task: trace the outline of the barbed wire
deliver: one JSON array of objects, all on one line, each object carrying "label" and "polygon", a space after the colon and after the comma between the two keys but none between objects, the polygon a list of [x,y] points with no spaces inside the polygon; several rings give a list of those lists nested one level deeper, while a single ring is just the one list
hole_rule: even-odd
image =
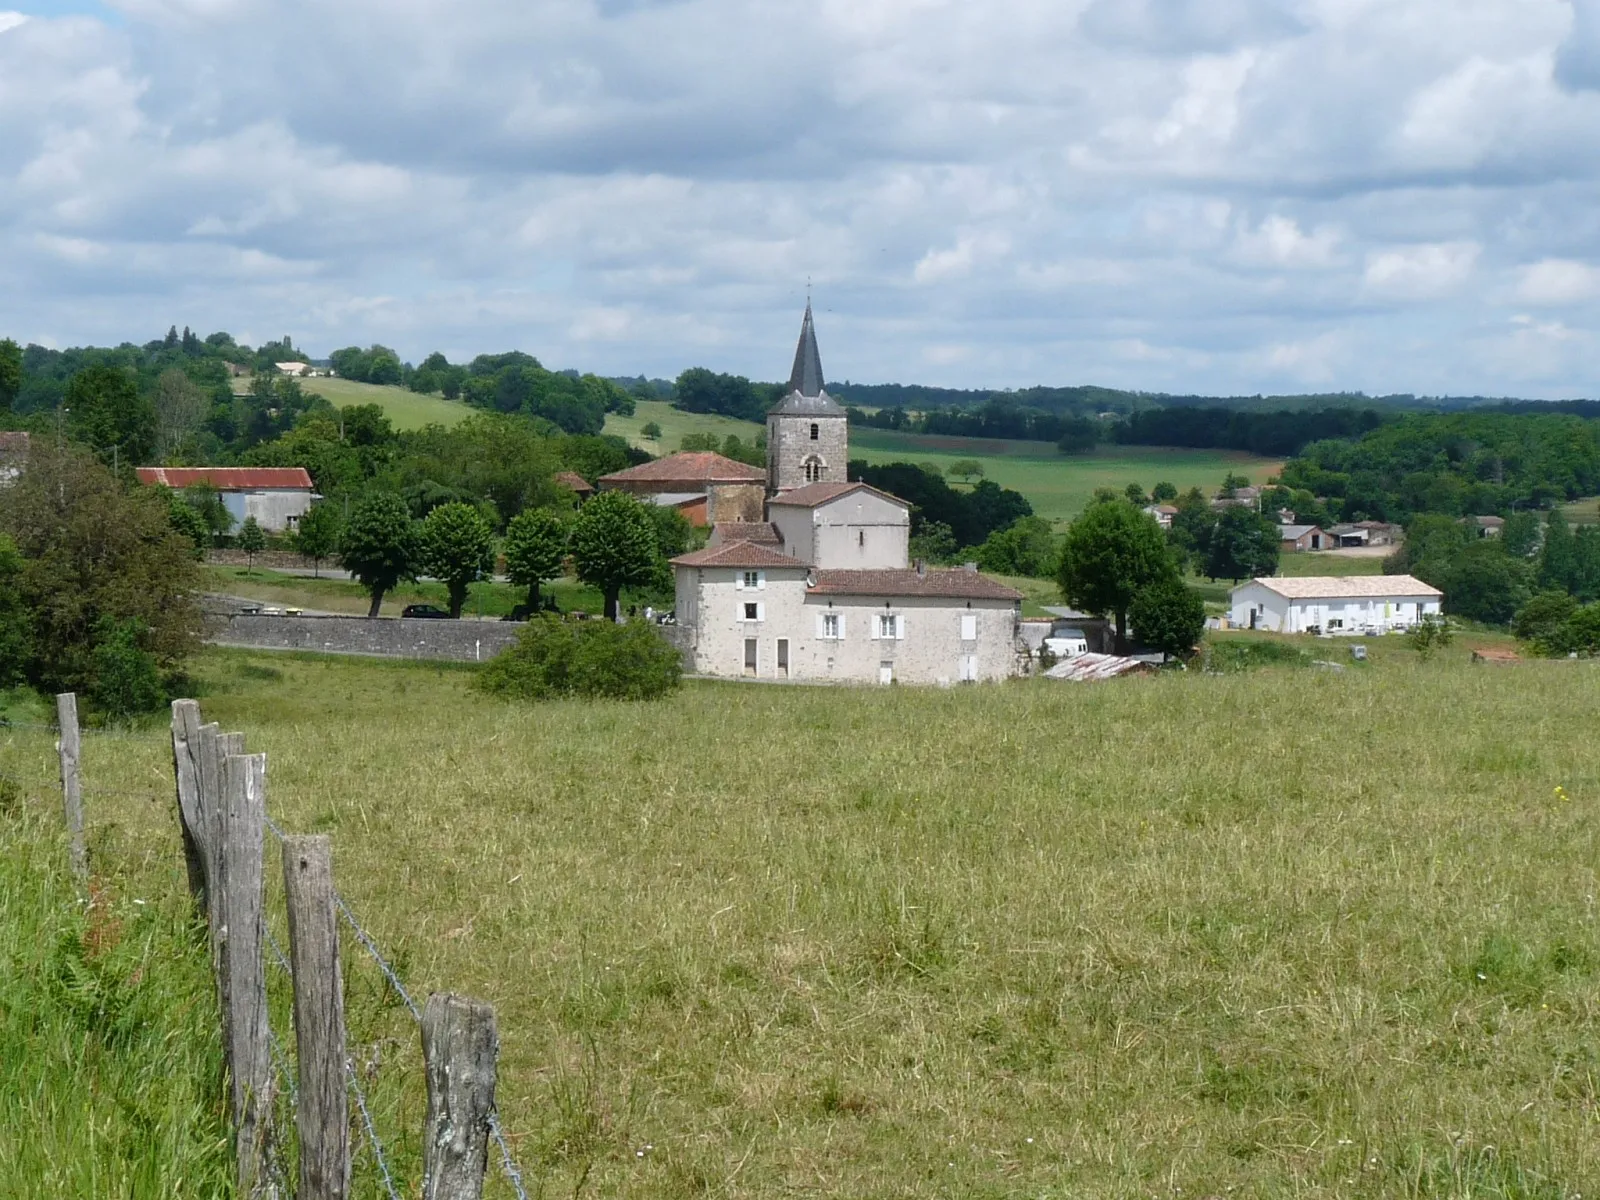
[{"label": "barbed wire", "polygon": [[529,1200],[523,1184],[521,1174],[514,1162],[509,1147],[500,1127],[497,1114],[490,1112],[488,1127],[500,1150],[504,1169],[519,1200]]},{"label": "barbed wire", "polygon": [[365,1096],[352,1065],[347,1058],[345,1065],[348,1082],[354,1094],[364,1123],[367,1140],[377,1163],[387,1192],[391,1200],[400,1200],[368,1107]]},{"label": "barbed wire", "polygon": [[393,969],[383,956],[371,937],[359,923],[342,897],[335,891],[334,900],[347,921],[409,1011],[415,1021],[421,1023],[421,1012]]}]

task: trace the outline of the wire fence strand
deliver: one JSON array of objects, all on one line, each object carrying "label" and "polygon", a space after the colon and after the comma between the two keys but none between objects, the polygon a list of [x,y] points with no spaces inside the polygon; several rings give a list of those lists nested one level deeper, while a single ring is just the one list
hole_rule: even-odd
[{"label": "wire fence strand", "polygon": [[388,1163],[384,1155],[382,1144],[378,1138],[365,1096],[355,1072],[348,1059],[345,1064],[348,1082],[355,1097],[364,1126],[366,1137],[380,1171],[386,1191],[391,1200],[400,1200]]},{"label": "wire fence strand", "polygon": [[500,1150],[503,1167],[519,1200],[528,1200],[528,1196],[523,1184],[521,1173],[515,1164],[510,1149],[504,1136],[496,1113],[491,1112],[489,1119],[489,1129]]}]

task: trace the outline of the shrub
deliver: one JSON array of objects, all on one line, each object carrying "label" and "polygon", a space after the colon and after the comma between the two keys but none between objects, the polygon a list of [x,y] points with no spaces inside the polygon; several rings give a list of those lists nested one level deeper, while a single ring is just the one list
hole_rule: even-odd
[{"label": "shrub", "polygon": [[1232,638],[1215,640],[1209,644],[1207,655],[1207,668],[1214,671],[1237,672],[1263,667],[1281,665],[1304,666],[1310,663],[1310,657],[1295,646],[1275,641]]},{"label": "shrub", "polygon": [[116,621],[106,618],[96,628],[96,644],[92,654],[93,678],[90,696],[97,707],[112,721],[122,721],[159,708],[166,701],[156,658],[139,645],[145,631],[137,621]]},{"label": "shrub", "polygon": [[605,621],[569,623],[549,614],[529,621],[515,644],[496,657],[479,675],[478,686],[484,691],[514,699],[539,700],[569,696],[630,700],[654,700],[674,690],[680,683],[681,665],[678,653],[643,622],[616,623]]}]

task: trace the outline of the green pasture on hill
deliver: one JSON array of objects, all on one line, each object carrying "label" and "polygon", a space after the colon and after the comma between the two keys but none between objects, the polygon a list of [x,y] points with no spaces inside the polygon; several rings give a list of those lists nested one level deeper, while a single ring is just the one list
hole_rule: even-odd
[{"label": "green pasture on hill", "polygon": [[[1600,676],[1591,662],[1472,667],[1464,640],[1429,665],[1391,638],[1342,672],[1287,665],[1218,676],[1192,671],[1090,686],[1031,681],[953,689],[848,689],[697,683],[657,706],[571,702],[516,708],[477,695],[471,669],[211,650],[195,663],[204,713],[268,754],[268,809],[285,828],[331,833],[339,888],[418,996],[446,988],[493,1002],[500,1025],[499,1115],[534,1194],[553,1196],[1077,1197],[1571,1197],[1600,1189],[1597,865],[1600,861]],[[83,761],[94,866],[116,873],[118,895],[172,911],[185,889],[164,726],[123,738],[88,738]],[[415,1031],[353,941],[345,944],[351,1049],[407,1196],[418,1186],[423,1090]],[[0,822],[55,818],[54,753],[48,730],[0,730],[0,771],[34,782]],[[37,1114],[0,1099],[0,1149],[37,1139]],[[356,1196],[380,1195],[369,1157],[358,1153]],[[269,922],[284,935],[276,866],[269,856]],[[273,973],[274,1027],[287,1031],[286,993]],[[33,903],[0,910],[9,924],[40,920]],[[1343,644],[1299,639],[1314,657],[1336,657]],[[190,970],[180,954],[145,971]],[[53,1194],[146,1194],[106,1187]]]},{"label": "green pasture on hill", "polygon": [[[1048,444],[1039,442],[935,437],[858,427],[851,428],[851,457],[874,463],[902,461],[934,464],[943,472],[955,461],[974,458],[983,465],[985,477],[1025,495],[1039,515],[1063,523],[1079,514],[1099,487],[1123,489],[1132,481],[1147,490],[1160,480],[1174,483],[1181,491],[1197,485],[1209,493],[1219,488],[1227,473],[1243,474],[1256,484],[1281,470],[1282,462],[1234,452],[1138,447],[1105,446],[1088,455],[1065,457]],[[759,425],[714,415],[681,413],[664,402],[640,402],[633,417],[607,416],[606,431],[626,436],[631,443],[658,455],[676,450],[685,433],[735,434],[749,443],[763,431]],[[664,436],[658,441],[645,440],[638,431],[651,420],[660,425]]]},{"label": "green pasture on hill", "polygon": [[[474,411],[463,402],[448,400],[437,394],[417,394],[399,386],[370,384],[332,377],[310,377],[300,381],[304,390],[325,397],[337,407],[371,404],[380,405],[396,430],[413,430],[432,424],[452,426]],[[235,387],[247,391],[249,380],[235,380]]]}]

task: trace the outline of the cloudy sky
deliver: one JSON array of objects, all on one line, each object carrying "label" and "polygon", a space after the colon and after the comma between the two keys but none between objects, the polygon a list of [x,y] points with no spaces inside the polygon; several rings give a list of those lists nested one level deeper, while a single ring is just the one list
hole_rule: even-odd
[{"label": "cloudy sky", "polygon": [[520,347],[556,367],[669,376],[696,363],[767,379],[785,375],[809,279],[829,377],[971,386],[1087,383],[1217,393],[1292,390],[1600,396],[1600,0],[601,0],[0,0],[0,333],[55,346],[149,339],[176,322],[258,341],[287,333],[312,353],[379,340],[412,359]]}]

